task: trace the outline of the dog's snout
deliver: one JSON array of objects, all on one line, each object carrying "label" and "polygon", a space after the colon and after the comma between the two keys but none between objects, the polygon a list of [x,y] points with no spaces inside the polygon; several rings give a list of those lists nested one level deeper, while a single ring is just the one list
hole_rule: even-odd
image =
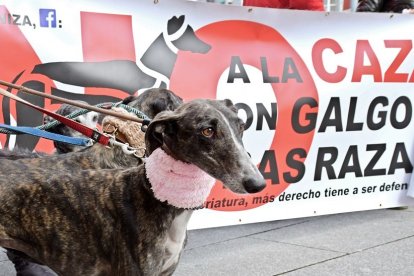
[{"label": "dog's snout", "polygon": [[242,182],[245,189],[248,193],[256,193],[261,191],[266,187],[266,183],[264,179],[262,178],[248,178]]}]

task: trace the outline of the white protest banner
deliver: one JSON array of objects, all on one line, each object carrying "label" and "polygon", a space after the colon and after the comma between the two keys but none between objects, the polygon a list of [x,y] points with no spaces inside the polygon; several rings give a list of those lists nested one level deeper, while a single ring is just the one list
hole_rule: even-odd
[{"label": "white protest banner", "polygon": [[[197,98],[231,99],[239,109],[239,115],[246,123],[245,146],[267,181],[267,189],[255,195],[235,195],[217,183],[203,209],[196,211],[190,222],[190,228],[198,228],[409,205],[414,202],[407,194],[412,171],[414,127],[412,123],[414,82],[413,15],[332,13],[239,7],[181,1],[132,1],[83,0],[39,1],[7,0],[0,7],[0,79],[71,99],[84,100],[92,104],[118,100],[152,87],[168,87],[186,100]],[[34,126],[42,123],[42,115],[3,98],[0,120],[7,124]],[[51,143],[31,138],[0,135],[1,147],[20,147],[51,152]],[[52,110],[57,109],[58,103],[25,95],[27,100]]]}]

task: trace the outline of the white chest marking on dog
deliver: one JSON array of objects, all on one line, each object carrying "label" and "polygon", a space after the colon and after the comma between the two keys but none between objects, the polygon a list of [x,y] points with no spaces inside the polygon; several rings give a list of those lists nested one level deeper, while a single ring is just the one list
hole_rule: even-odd
[{"label": "white chest marking on dog", "polygon": [[168,232],[165,245],[165,252],[163,260],[162,272],[167,271],[170,267],[174,265],[179,261],[180,253],[183,249],[186,236],[187,225],[190,218],[192,214],[192,210],[185,210],[183,213],[176,217],[172,223],[171,227]]}]

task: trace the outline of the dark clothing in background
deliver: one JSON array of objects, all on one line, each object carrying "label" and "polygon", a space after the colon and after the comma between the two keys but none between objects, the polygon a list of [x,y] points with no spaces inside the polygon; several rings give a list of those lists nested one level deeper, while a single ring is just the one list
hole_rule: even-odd
[{"label": "dark clothing in background", "polygon": [[358,3],[357,12],[391,12],[400,13],[405,9],[410,9],[414,8],[414,0],[363,0],[359,0]]}]

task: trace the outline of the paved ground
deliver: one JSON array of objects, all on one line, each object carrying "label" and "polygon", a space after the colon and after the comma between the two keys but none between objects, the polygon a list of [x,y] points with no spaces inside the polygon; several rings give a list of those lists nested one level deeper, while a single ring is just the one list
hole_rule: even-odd
[{"label": "paved ground", "polygon": [[[293,276],[300,275],[330,275],[384,275],[388,276],[407,275],[414,275],[414,207],[403,210],[377,210],[270,222],[228,227],[190,231],[188,243],[175,276],[230,275],[252,276],[283,275]],[[4,255],[0,252],[0,276],[15,275],[13,268]]]}]

